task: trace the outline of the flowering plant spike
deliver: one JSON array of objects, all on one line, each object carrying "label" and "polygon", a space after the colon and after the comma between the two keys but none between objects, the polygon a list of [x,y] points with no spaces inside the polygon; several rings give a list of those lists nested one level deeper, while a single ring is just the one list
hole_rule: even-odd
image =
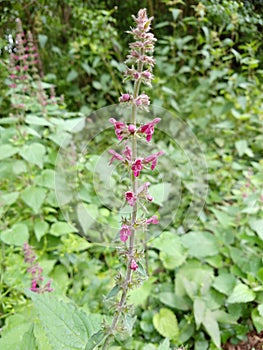
[{"label": "flowering plant spike", "polygon": [[120,274],[117,280],[117,287],[121,294],[111,326],[108,328],[102,349],[107,349],[112,336],[116,335],[118,330],[128,328],[125,323],[126,315],[129,309],[127,302],[128,290],[143,281],[138,267],[142,266],[143,252],[139,252],[136,248],[136,232],[147,230],[148,224],[158,224],[159,221],[156,215],[146,218],[144,216],[140,217],[138,211],[139,206],[145,208],[145,202],[152,202],[153,198],[149,193],[150,182],[139,184],[141,174],[147,167],[154,171],[158,158],[165,152],[161,151],[144,157],[140,156],[138,149],[137,139],[145,136],[146,142],[151,142],[155,127],[161,120],[159,117],[144,125],[138,125],[137,118],[137,114],[138,110],[142,110],[149,111],[150,97],[143,92],[140,93],[140,88],[142,84],[150,86],[153,78],[152,70],[155,63],[154,59],[150,54],[153,52],[155,40],[154,35],[150,32],[152,19],[147,17],[146,9],[140,9],[137,16],[132,16],[137,25],[129,31],[135,41],[129,44],[130,50],[126,60],[127,68],[124,80],[132,80],[134,85],[133,93],[124,92],[119,99],[119,103],[131,106],[131,117],[128,122],[118,121],[112,117],[108,120],[114,127],[116,136],[119,141],[125,145],[121,154],[112,149],[108,151],[112,156],[109,163],[110,165],[115,161],[120,162],[128,170],[130,181],[130,185],[127,190],[123,195],[126,204],[132,207],[132,212],[128,217],[122,218],[121,227],[119,233],[119,240],[124,246],[122,253],[126,260],[126,271],[124,277]]}]

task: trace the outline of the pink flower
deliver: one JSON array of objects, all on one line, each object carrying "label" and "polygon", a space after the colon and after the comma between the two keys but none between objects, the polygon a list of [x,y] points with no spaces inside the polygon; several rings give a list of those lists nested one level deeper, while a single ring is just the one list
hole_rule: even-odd
[{"label": "pink flower", "polygon": [[125,194],[125,198],[128,203],[130,206],[134,206],[136,202],[136,198],[135,194],[131,191],[127,191]]},{"label": "pink flower", "polygon": [[138,269],[138,265],[134,259],[131,260],[130,268],[131,270],[136,271]]},{"label": "pink flower", "polygon": [[135,133],[136,129],[136,126],[132,124],[131,123],[128,127],[129,134],[130,133],[132,134]]},{"label": "pink flower", "polygon": [[122,154],[125,156],[128,161],[131,161],[132,157],[132,149],[128,146],[126,146],[124,151],[122,151]]},{"label": "pink flower", "polygon": [[147,95],[143,93],[144,94],[139,95],[135,100],[135,104],[138,106],[141,106],[146,107],[150,105],[150,101],[148,95]]},{"label": "pink flower", "polygon": [[127,102],[131,100],[131,96],[127,93],[124,94],[123,93],[119,99],[120,102]]},{"label": "pink flower", "polygon": [[126,242],[128,238],[131,234],[131,231],[129,226],[124,224],[123,226],[122,224],[122,227],[120,231],[120,239],[122,242]]},{"label": "pink flower", "polygon": [[115,151],[111,149],[111,150],[108,151],[109,153],[113,155],[111,159],[110,160],[109,165],[111,165],[115,159],[123,162],[124,160],[124,159],[120,154]]},{"label": "pink flower", "polygon": [[146,138],[147,142],[150,142],[153,134],[154,132],[154,126],[162,120],[159,118],[155,118],[153,121],[140,127],[139,132],[144,133],[146,134]]},{"label": "pink flower", "polygon": [[132,170],[135,177],[138,177],[140,175],[140,171],[141,171],[143,167],[142,165],[142,161],[141,159],[137,159],[132,165]]},{"label": "pink flower", "polygon": [[143,163],[145,164],[152,163],[151,166],[151,170],[154,170],[157,164],[157,160],[159,156],[163,155],[166,152],[162,151],[160,151],[156,153],[146,157],[146,158],[143,159]]},{"label": "pink flower", "polygon": [[114,125],[115,133],[118,139],[118,140],[122,140],[123,138],[123,134],[127,129],[127,127],[125,123],[118,121],[117,122],[114,118],[110,118],[109,121],[111,123]]},{"label": "pink flower", "polygon": [[151,72],[150,72],[147,70],[142,72],[142,76],[146,79],[152,79],[152,75]]},{"label": "pink flower", "polygon": [[158,224],[159,222],[159,221],[156,215],[155,215],[150,218],[146,220],[146,224]]}]

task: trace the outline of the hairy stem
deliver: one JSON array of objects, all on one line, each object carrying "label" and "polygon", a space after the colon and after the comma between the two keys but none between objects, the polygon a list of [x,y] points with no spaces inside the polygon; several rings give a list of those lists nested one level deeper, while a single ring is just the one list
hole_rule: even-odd
[{"label": "hairy stem", "polygon": [[[107,350],[111,337],[116,329],[121,315],[124,307],[126,303],[127,295],[131,281],[132,277],[132,271],[130,267],[134,252],[135,234],[136,230],[134,226],[137,216],[137,202],[133,207],[132,215],[131,220],[131,234],[129,240],[129,246],[125,280],[122,287],[122,293],[121,298],[118,304],[118,308],[114,317],[107,336],[105,340],[103,345],[102,350]],[[132,163],[137,159],[137,139],[136,134],[132,134]],[[134,103],[132,107],[131,120],[131,124],[136,125],[137,113],[137,107]],[[135,100],[138,97],[141,83],[141,81],[139,78],[134,85],[134,92],[133,96]],[[136,177],[131,174],[131,182],[133,193],[137,192],[138,185],[138,181]],[[138,71],[140,74],[143,70],[143,64],[139,61],[138,67]],[[141,53],[143,56],[144,51],[142,48]]]}]

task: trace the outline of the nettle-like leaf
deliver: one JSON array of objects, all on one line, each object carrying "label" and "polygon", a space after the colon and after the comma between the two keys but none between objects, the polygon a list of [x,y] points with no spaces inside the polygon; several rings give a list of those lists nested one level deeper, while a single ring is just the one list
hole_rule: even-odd
[{"label": "nettle-like leaf", "polygon": [[256,295],[248,286],[242,283],[240,283],[235,286],[235,287],[227,300],[227,302],[231,304],[236,303],[245,303],[253,301],[255,299]]},{"label": "nettle-like leaf", "polygon": [[60,300],[55,296],[51,294],[42,294],[29,293],[33,301],[42,324],[51,345],[54,350],[61,349],[74,350],[85,349],[89,339],[94,334],[99,331],[101,325],[102,317],[101,315],[86,314],[79,309],[71,302],[65,302]]},{"label": "nettle-like leaf", "polygon": [[170,339],[177,339],[179,335],[179,331],[177,319],[174,313],[170,310],[166,308],[162,308],[159,312],[160,313],[156,313],[153,318],[153,322],[154,326],[159,333],[163,336]]},{"label": "nettle-like leaf", "polygon": [[31,186],[22,191],[21,196],[22,200],[33,210],[35,214],[38,214],[42,205],[44,202],[46,195],[46,191],[44,188],[33,186]]},{"label": "nettle-like leaf", "polygon": [[18,223],[14,225],[9,229],[4,231],[3,231],[0,236],[1,240],[5,243],[10,245],[21,246],[26,242],[27,242],[29,238],[29,234],[27,225],[23,223]]},{"label": "nettle-like leaf", "polygon": [[20,152],[19,153],[23,159],[27,160],[30,164],[34,164],[38,166],[38,167],[42,169],[43,167],[46,150],[45,146],[39,143],[33,143],[29,145],[24,145]]}]

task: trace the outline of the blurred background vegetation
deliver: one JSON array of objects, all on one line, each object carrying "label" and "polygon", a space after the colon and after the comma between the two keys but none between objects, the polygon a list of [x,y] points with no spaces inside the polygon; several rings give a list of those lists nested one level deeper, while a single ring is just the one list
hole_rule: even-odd
[{"label": "blurred background vegetation", "polygon": [[[146,6],[149,15],[154,16],[153,31],[158,40],[156,44],[153,89],[149,91],[153,103],[171,112],[170,128],[176,127],[178,117],[184,120],[196,135],[206,159],[208,170],[207,180],[209,188],[205,206],[195,225],[189,230],[183,225],[183,214],[191,202],[191,182],[194,176],[181,163],[177,172],[169,171],[165,181],[172,187],[176,187],[177,176],[182,184],[183,201],[175,220],[160,237],[149,244],[148,259],[150,277],[141,289],[131,296],[137,317],[132,338],[113,349],[165,350],[183,344],[193,350],[220,349],[229,342],[233,344],[246,341],[248,332],[263,330],[263,267],[262,263],[263,233],[263,100],[262,91],[263,59],[263,5],[261,0],[197,0],[86,1],[74,0],[48,1],[10,0],[0,2],[0,188],[0,235],[2,248],[0,292],[0,323],[3,330],[0,345],[6,350],[20,349],[19,345],[32,322],[32,307],[24,292],[28,285],[21,247],[24,241],[29,241],[35,249],[47,276],[53,278],[56,292],[68,296],[90,313],[107,314],[109,309],[103,304],[103,296],[110,290],[115,272],[120,266],[116,252],[111,249],[104,249],[83,240],[76,229],[66,223],[55,198],[54,185],[54,172],[57,154],[62,141],[68,136],[74,144],[74,138],[71,134],[73,122],[89,119],[93,111],[118,102],[118,97],[124,90],[122,79],[130,37],[126,32],[133,23],[131,16]],[[17,52],[17,18],[21,20],[25,34],[31,31],[38,55],[35,72],[28,73],[27,83],[21,81],[12,88],[10,55]],[[100,224],[116,221],[116,215],[100,204],[91,185],[92,169],[86,168],[79,189],[89,209]],[[166,173],[169,168],[169,156],[176,163],[181,161],[178,149],[160,134],[156,133],[157,141],[166,152],[168,159],[160,163],[159,171]],[[34,326],[35,349],[50,349],[52,342],[39,327]],[[93,143],[89,151],[89,161],[95,162],[98,150]],[[156,198],[155,210],[165,207],[165,200]],[[95,235],[100,228],[93,228],[86,223],[86,231]],[[100,139],[99,149],[106,148],[110,141]],[[162,348],[158,344],[166,338]]]}]

